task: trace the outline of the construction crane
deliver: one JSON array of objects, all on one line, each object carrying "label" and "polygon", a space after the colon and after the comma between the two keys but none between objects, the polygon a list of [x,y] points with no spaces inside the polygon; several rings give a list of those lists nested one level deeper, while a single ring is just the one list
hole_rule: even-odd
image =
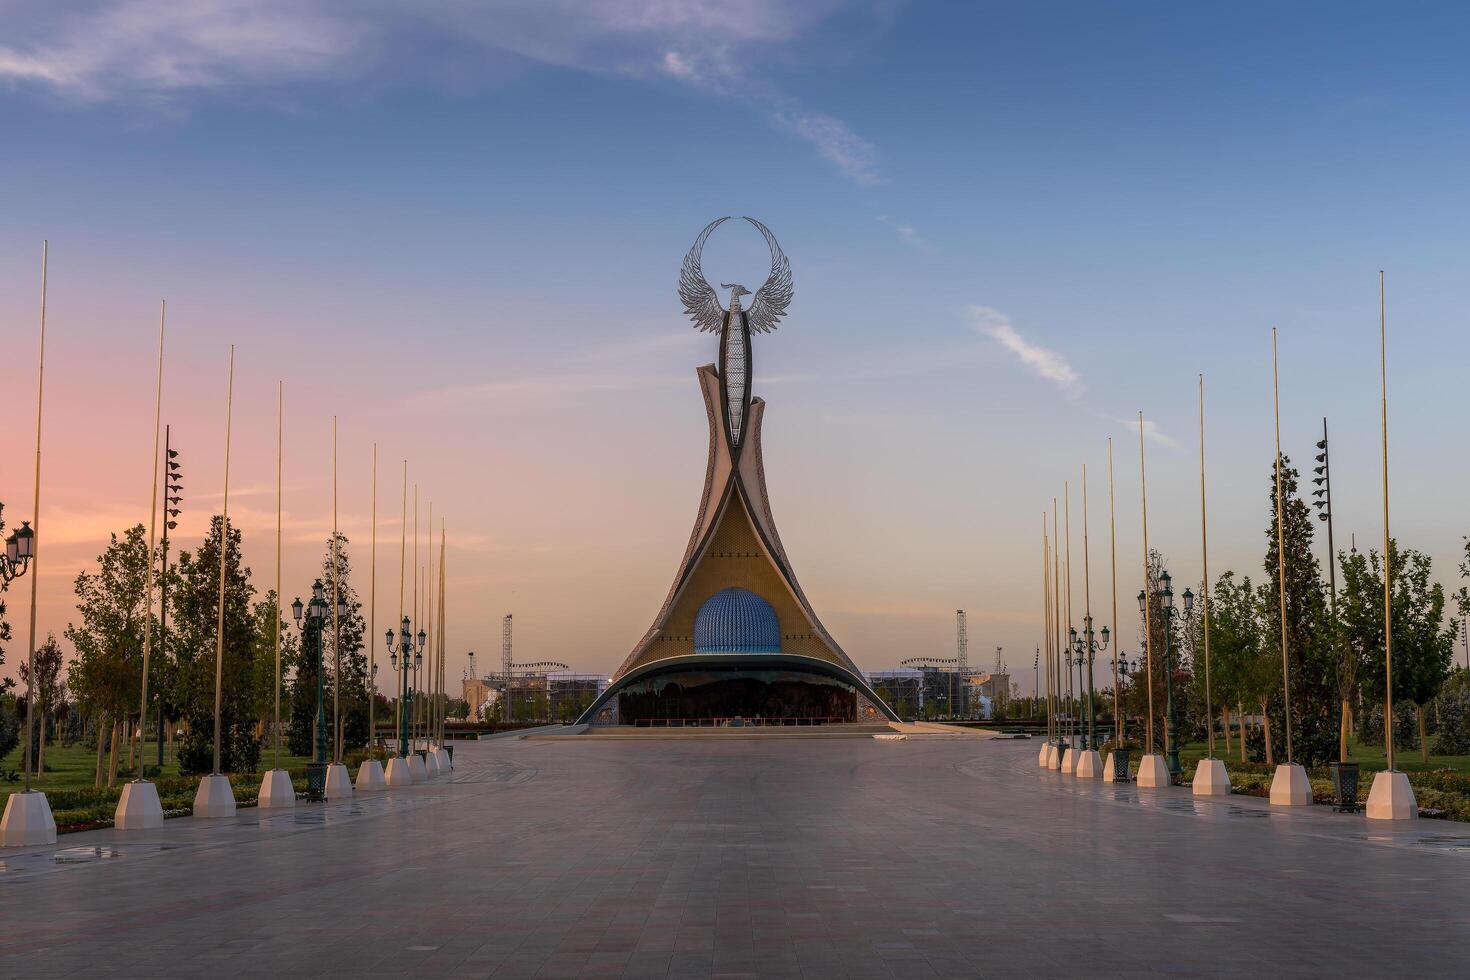
[{"label": "construction crane", "polygon": [[566,671],[570,669],[567,664],[553,661],[518,663],[513,661],[512,614],[506,614],[503,619],[502,638],[502,665],[501,680],[506,722],[512,721],[511,691],[514,674],[517,669],[528,672],[557,670]]}]

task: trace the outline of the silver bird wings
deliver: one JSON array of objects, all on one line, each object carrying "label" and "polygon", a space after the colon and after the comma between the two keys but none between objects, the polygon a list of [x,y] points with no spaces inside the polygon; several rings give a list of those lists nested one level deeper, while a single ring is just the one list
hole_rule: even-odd
[{"label": "silver bird wings", "polygon": [[703,245],[713,230],[730,218],[726,216],[713,221],[703,229],[683,261],[678,284],[678,292],[686,313],[696,328],[704,332],[719,332],[723,326],[724,312],[717,294],[704,277],[701,266],[701,256]]},{"label": "silver bird wings", "polygon": [[771,271],[766,281],[756,292],[747,315],[749,326],[752,331],[763,333],[773,331],[786,312],[795,291],[789,262],[769,229],[759,221],[747,216],[746,220],[760,232],[767,242],[771,257]]},{"label": "silver bird wings", "polygon": [[[725,310],[713,288],[704,277],[701,266],[702,247],[714,229],[727,220],[727,216],[716,219],[704,228],[683,261],[679,278],[678,291],[686,313],[696,328],[706,332],[719,332],[723,326]],[[765,283],[757,290],[747,313],[747,320],[752,331],[763,333],[772,331],[786,314],[794,289],[789,262],[770,230],[757,219],[745,217],[762,235],[767,242],[771,257],[771,271]]]}]

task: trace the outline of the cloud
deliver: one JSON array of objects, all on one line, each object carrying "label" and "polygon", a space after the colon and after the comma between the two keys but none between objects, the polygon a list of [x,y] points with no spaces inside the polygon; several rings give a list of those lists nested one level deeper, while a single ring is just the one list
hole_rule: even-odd
[{"label": "cloud", "polygon": [[989,307],[971,305],[967,312],[975,329],[995,340],[1017,357],[1026,368],[1034,374],[1052,383],[1071,397],[1079,397],[1085,390],[1079,375],[1063,357],[1050,349],[1031,343],[1019,334],[1006,314]]},{"label": "cloud", "polygon": [[[1143,423],[1143,430],[1145,439],[1170,449],[1177,450],[1182,448],[1177,441],[1163,432],[1154,421],[1145,419]],[[1136,435],[1138,431],[1138,418],[1129,419],[1108,418],[1113,422],[1126,427],[1129,432]]]},{"label": "cloud", "polygon": [[773,85],[768,68],[820,28],[830,44],[830,22],[855,0],[496,0],[490,3],[386,0],[52,0],[21,17],[11,12],[0,48],[0,80],[41,89],[75,103],[142,105],[179,112],[201,94],[228,93],[237,97],[290,85],[422,82],[425,78],[486,79],[527,64],[649,80],[670,79],[714,97],[742,102],[806,142],[847,177],[861,184],[880,183],[874,146],[836,117],[807,109]]},{"label": "cloud", "polygon": [[899,222],[886,215],[879,215],[876,220],[894,229],[900,240],[919,251],[931,255],[936,254],[939,250],[923,237],[913,225]]}]

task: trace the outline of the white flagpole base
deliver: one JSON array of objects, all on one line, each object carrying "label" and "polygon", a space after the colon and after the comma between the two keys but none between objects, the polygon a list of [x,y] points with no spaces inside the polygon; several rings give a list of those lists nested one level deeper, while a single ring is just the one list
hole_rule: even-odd
[{"label": "white flagpole base", "polygon": [[408,760],[400,756],[395,756],[389,759],[385,774],[385,785],[390,787],[411,785],[414,781]]},{"label": "white flagpole base", "polygon": [[1079,752],[1075,769],[1073,774],[1078,778],[1085,779],[1098,779],[1102,774],[1102,760],[1096,749]]},{"label": "white flagpole base", "polygon": [[1051,743],[1048,759],[1048,769],[1052,771],[1060,771],[1062,767],[1063,747],[1055,743]]},{"label": "white flagpole base", "polygon": [[194,800],[193,813],[195,817],[211,819],[234,817],[236,813],[236,803],[228,777],[222,774],[211,774],[202,778]]},{"label": "white flagpole base", "polygon": [[46,794],[33,790],[28,792],[14,792],[8,797],[3,817],[0,821],[0,846],[10,847],[54,844],[57,839],[56,827]]},{"label": "white flagpole base", "polygon": [[1313,802],[1310,784],[1304,767],[1299,764],[1290,763],[1277,765],[1270,790],[1270,803],[1274,806],[1308,806]]},{"label": "white flagpole base", "polygon": [[1081,751],[1076,747],[1069,744],[1066,748],[1061,764],[1061,771],[1065,774],[1074,775]]},{"label": "white flagpole base", "polygon": [[283,809],[294,808],[296,800],[294,787],[288,772],[283,769],[271,769],[264,774],[258,796],[258,806],[263,809]]},{"label": "white flagpole base", "polygon": [[1365,808],[1366,818],[1378,820],[1397,820],[1416,819],[1419,815],[1415,796],[1405,773],[1398,771],[1383,771],[1376,773]]},{"label": "white flagpole base", "polygon": [[452,768],[449,753],[445,748],[439,746],[435,748],[431,754],[436,760],[438,767],[441,772],[449,772]]},{"label": "white flagpole base", "polygon": [[414,782],[425,782],[430,778],[423,758],[419,756],[417,752],[411,751],[408,760],[409,769]]},{"label": "white flagpole base", "polygon": [[338,800],[351,798],[353,791],[353,785],[345,765],[341,763],[333,763],[328,765],[324,790],[324,797],[328,800]]},{"label": "white flagpole base", "polygon": [[1208,796],[1229,795],[1232,791],[1225,765],[1222,760],[1210,758],[1200,760],[1192,785],[1192,791],[1194,796]]},{"label": "white flagpole base", "polygon": [[434,749],[427,749],[424,755],[424,764],[429,778],[438,777],[440,769],[436,753]]},{"label": "white flagpole base", "polygon": [[1038,756],[1038,767],[1043,769],[1048,768],[1048,759],[1051,746],[1049,742],[1044,742],[1041,747]]},{"label": "white flagpole base", "polygon": [[1140,759],[1139,766],[1135,781],[1138,786],[1144,788],[1157,788],[1170,786],[1171,782],[1167,767],[1163,756],[1159,754],[1147,754]]},{"label": "white flagpole base", "polygon": [[382,765],[377,759],[369,758],[361,763],[357,774],[355,787],[358,792],[381,790],[386,787],[385,775]]},{"label": "white flagpole base", "polygon": [[145,781],[132,781],[125,784],[115,810],[114,825],[118,830],[142,830],[163,827],[164,817],[155,783]]}]

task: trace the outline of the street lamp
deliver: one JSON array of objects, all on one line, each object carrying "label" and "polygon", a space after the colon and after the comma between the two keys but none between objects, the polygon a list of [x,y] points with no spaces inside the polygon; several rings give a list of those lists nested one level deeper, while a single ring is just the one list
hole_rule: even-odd
[{"label": "street lamp", "polygon": [[410,673],[422,665],[422,652],[426,638],[423,629],[417,633],[418,649],[415,653],[411,619],[405,615],[401,621],[396,643],[394,632],[391,628],[385,631],[385,641],[390,654],[390,666],[401,673],[399,721],[399,756],[406,758],[409,751],[409,735],[413,702],[413,688],[410,683]]},{"label": "street lamp", "polygon": [[14,579],[26,574],[34,551],[34,533],[28,521],[6,538],[4,555],[0,560],[0,579],[5,587]]},{"label": "street lamp", "polygon": [[1093,677],[1096,653],[1107,650],[1111,631],[1106,625],[1100,630],[1101,642],[1096,638],[1099,634],[1094,631],[1092,617],[1086,614],[1083,619],[1084,627],[1081,637],[1074,628],[1069,631],[1076,664],[1079,670],[1079,696],[1081,689],[1081,673],[1083,666],[1087,666],[1087,724],[1083,734],[1083,750],[1096,749],[1098,745],[1096,737],[1094,707],[1095,695]]},{"label": "street lamp", "polygon": [[320,579],[316,579],[313,584],[310,602],[305,605],[299,596],[291,604],[293,618],[299,630],[304,634],[307,645],[307,652],[316,670],[317,704],[313,759],[317,764],[324,764],[327,735],[325,713],[322,635],[328,604],[324,597],[324,586]]},{"label": "street lamp", "polygon": [[[1159,578],[1161,599],[1160,609],[1164,628],[1164,666],[1166,686],[1166,765],[1171,778],[1178,777],[1180,773],[1177,712],[1173,696],[1173,654],[1171,640],[1172,622],[1175,611],[1171,576],[1165,570]],[[1192,611],[1193,595],[1187,588],[1183,595],[1187,615]]]}]

